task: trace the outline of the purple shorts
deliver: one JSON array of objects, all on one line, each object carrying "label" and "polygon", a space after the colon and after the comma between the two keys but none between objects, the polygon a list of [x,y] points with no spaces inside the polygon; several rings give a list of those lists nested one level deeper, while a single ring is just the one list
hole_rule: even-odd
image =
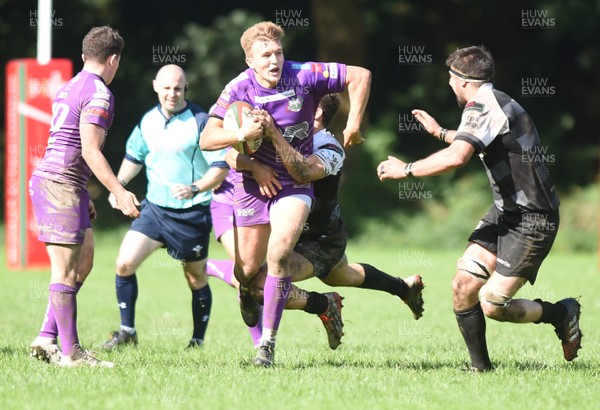
[{"label": "purple shorts", "polygon": [[46,243],[69,244],[83,244],[86,229],[91,228],[91,224],[89,212],[89,194],[86,190],[79,187],[42,178],[32,176],[29,182],[29,192],[32,202],[39,230],[38,240]]},{"label": "purple shorts", "polygon": [[234,201],[233,205],[234,215],[234,222],[236,226],[245,227],[270,223],[269,212],[271,206],[283,198],[294,195],[308,195],[314,202],[314,195],[312,183],[307,184],[285,185],[281,191],[273,198],[269,198],[261,194],[257,183],[252,179],[247,178],[236,182],[234,194]]},{"label": "purple shorts", "polygon": [[233,229],[233,206],[232,202],[228,203],[224,203],[213,200],[211,202],[210,209],[212,217],[214,233],[217,240],[220,240],[220,237],[228,230]]}]

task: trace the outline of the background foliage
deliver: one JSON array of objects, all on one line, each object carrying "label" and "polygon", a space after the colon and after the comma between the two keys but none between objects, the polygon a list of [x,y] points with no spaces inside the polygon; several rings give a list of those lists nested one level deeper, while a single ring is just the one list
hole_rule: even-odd
[{"label": "background foliage", "polygon": [[[573,249],[597,250],[597,211],[598,151],[599,74],[600,50],[597,46],[600,3],[578,0],[568,2],[527,0],[518,2],[490,1],[481,4],[465,0],[439,1],[384,0],[372,3],[366,0],[296,1],[282,0],[273,5],[237,1],[177,0],[166,5],[160,1],[74,0],[54,0],[54,15],[62,24],[53,30],[54,57],[73,59],[76,72],[80,67],[81,38],[92,25],[108,24],[120,30],[127,44],[120,70],[111,88],[117,99],[116,116],[105,152],[116,171],[123,156],[125,140],[143,113],[158,102],[150,83],[161,62],[176,60],[186,70],[190,84],[189,98],[208,110],[225,84],[245,67],[238,37],[246,26],[261,20],[273,20],[286,27],[285,50],[287,59],[337,61],[369,67],[373,74],[372,90],[363,131],[368,143],[349,150],[342,193],[343,212],[350,232],[355,238],[383,225],[401,236],[409,232],[406,225],[427,225],[427,219],[445,223],[434,225],[452,237],[444,246],[464,241],[463,231],[470,229],[490,202],[489,189],[477,178],[484,173],[476,158],[465,168],[444,176],[425,179],[419,192],[430,192],[430,199],[415,201],[399,200],[401,189],[395,182],[380,184],[374,172],[376,164],[390,154],[414,160],[441,148],[441,144],[410,124],[410,109],[425,108],[449,129],[457,126],[461,115],[449,86],[443,60],[457,47],[484,43],[492,52],[496,61],[495,86],[517,99],[533,117],[551,161],[550,170],[564,200],[572,193],[578,194],[574,215],[563,215],[563,229],[584,229],[587,239]],[[35,56],[36,29],[31,20],[37,1],[0,0],[0,61]],[[554,91],[528,96],[523,87],[527,78],[545,82]],[[96,187],[97,204],[102,214],[116,215],[107,206],[105,189]],[[400,60],[408,48],[423,61],[407,65]],[[125,217],[103,218],[101,228],[127,223]],[[345,115],[343,110],[334,121],[332,130],[341,136]],[[132,187],[141,197],[145,191],[145,177],[137,177]],[[4,101],[0,101],[0,122],[4,125]],[[0,132],[0,148],[4,149],[4,126]],[[478,211],[464,213],[473,206]]]}]

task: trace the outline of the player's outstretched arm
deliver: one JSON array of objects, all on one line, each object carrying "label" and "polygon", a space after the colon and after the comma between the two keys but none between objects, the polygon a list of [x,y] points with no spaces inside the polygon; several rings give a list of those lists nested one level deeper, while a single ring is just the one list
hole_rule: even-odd
[{"label": "player's outstretched arm", "polygon": [[371,81],[372,76],[370,71],[364,68],[356,66],[347,66],[346,77],[346,87],[348,91],[350,102],[350,108],[347,121],[346,126],[343,132],[344,138],[344,147],[360,144],[364,142],[360,128],[369,97],[370,93]]},{"label": "player's outstretched arm", "polygon": [[82,156],[96,177],[110,192],[114,194],[117,200],[117,207],[127,216],[137,218],[139,215],[138,207],[140,204],[135,195],[125,189],[114,174],[108,162],[102,153],[101,148],[105,139],[105,130],[98,125],[86,123],[87,124],[80,124],[80,128],[82,149]]},{"label": "player's outstretched arm", "polygon": [[415,177],[439,175],[464,165],[469,161],[475,151],[472,145],[464,141],[457,140],[447,147],[421,160],[409,164],[399,159],[388,155],[388,159],[383,161],[378,165],[377,170],[378,176],[381,181],[388,179],[402,179],[413,176]]},{"label": "player's outstretched arm", "polygon": [[454,139],[456,131],[446,129],[440,126],[436,120],[430,115],[426,111],[418,109],[414,109],[412,112],[413,116],[420,122],[428,133],[439,139],[444,142],[451,143]]}]

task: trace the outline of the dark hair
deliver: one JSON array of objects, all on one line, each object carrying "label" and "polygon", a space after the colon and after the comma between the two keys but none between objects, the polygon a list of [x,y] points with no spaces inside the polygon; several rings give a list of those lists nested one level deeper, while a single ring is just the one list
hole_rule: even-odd
[{"label": "dark hair", "polygon": [[120,56],[124,47],[124,41],[119,32],[107,26],[93,27],[85,36],[82,43],[82,52],[85,58],[91,60],[101,63],[104,63],[110,56],[115,54]]},{"label": "dark hair", "polygon": [[327,94],[322,97],[319,103],[319,107],[323,110],[322,118],[322,122],[325,127],[327,127],[331,120],[335,115],[339,109],[341,102],[339,94]]},{"label": "dark hair", "polygon": [[483,46],[473,46],[459,49],[458,49],[447,57],[446,64],[454,74],[466,80],[485,81],[491,81],[494,75],[494,62],[491,53]]}]

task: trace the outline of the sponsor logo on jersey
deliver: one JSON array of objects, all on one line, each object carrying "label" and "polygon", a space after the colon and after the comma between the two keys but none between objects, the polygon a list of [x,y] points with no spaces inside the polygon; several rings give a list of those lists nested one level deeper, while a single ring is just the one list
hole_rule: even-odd
[{"label": "sponsor logo on jersey", "polygon": [[108,120],[109,116],[109,114],[107,110],[102,108],[96,107],[90,107],[83,111],[83,113],[85,117],[90,116],[98,116]]},{"label": "sponsor logo on jersey", "polygon": [[466,118],[465,127],[476,128],[478,127],[478,123],[479,117],[477,116],[469,116]]},{"label": "sponsor logo on jersey", "polygon": [[228,90],[226,88],[221,94],[219,98],[225,101],[230,101],[230,95]]},{"label": "sponsor logo on jersey", "polygon": [[480,112],[483,112],[485,105],[481,103],[478,103],[473,101],[468,103],[467,103],[464,109],[464,111],[472,110]]},{"label": "sponsor logo on jersey", "polygon": [[311,66],[311,70],[314,72],[318,73],[323,72],[323,69],[321,64],[319,63],[312,63]]},{"label": "sponsor logo on jersey", "polygon": [[[332,79],[337,79],[338,77],[338,68],[336,63],[329,63],[329,77]],[[326,74],[324,73],[323,73],[324,75]]]},{"label": "sponsor logo on jersey", "polygon": [[292,69],[301,70],[311,70],[312,68],[312,64],[310,63],[302,63],[304,64],[297,63],[293,63],[292,65]]},{"label": "sponsor logo on jersey", "polygon": [[263,96],[254,96],[254,101],[257,103],[265,103],[272,102],[294,97],[296,94],[294,89],[290,89],[283,92],[277,93],[271,95]]},{"label": "sponsor logo on jersey", "polygon": [[96,87],[96,91],[100,93],[108,93],[108,90],[104,82],[100,80],[95,79],[94,82],[94,83]]},{"label": "sponsor logo on jersey", "polygon": [[90,101],[89,105],[91,106],[100,107],[105,109],[109,109],[110,105],[110,104],[107,100],[101,99],[94,99]]},{"label": "sponsor logo on jersey", "polygon": [[110,96],[110,94],[105,92],[98,92],[92,94],[92,98],[96,99],[97,98],[109,100]]}]

